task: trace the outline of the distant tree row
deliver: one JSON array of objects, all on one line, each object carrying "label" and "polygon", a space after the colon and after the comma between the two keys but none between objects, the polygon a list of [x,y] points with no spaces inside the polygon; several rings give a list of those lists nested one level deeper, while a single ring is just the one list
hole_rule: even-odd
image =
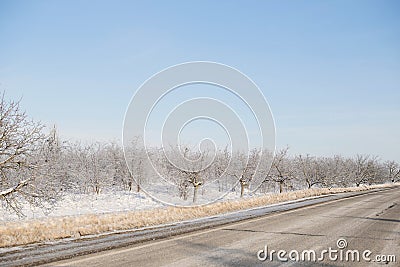
[{"label": "distant tree row", "polygon": [[[176,186],[176,192],[183,200],[192,195],[192,201],[196,202],[199,190],[205,188],[206,184],[218,178],[218,191],[235,190],[242,197],[257,174],[261,182],[258,192],[280,192],[297,189],[317,187],[337,187],[358,186],[365,184],[393,183],[400,180],[400,165],[393,161],[382,162],[377,157],[368,155],[359,155],[349,158],[338,155],[331,157],[317,157],[309,155],[288,156],[288,148],[280,149],[274,156],[267,151],[253,148],[250,152],[230,151],[226,148],[221,148],[216,151],[198,151],[186,146],[175,148],[151,148],[147,151],[137,145],[136,141],[132,140],[131,145],[124,150],[115,142],[86,144],[61,141],[55,127],[45,134],[43,123],[32,121],[20,108],[20,101],[7,101],[3,93],[0,98],[0,201],[3,207],[19,213],[23,202],[28,202],[32,205],[45,208],[50,207],[66,193],[91,193],[98,194],[105,190],[141,191],[141,187],[151,183],[157,174],[154,169],[166,179]],[[262,168],[260,162],[262,152],[270,154],[271,168]]]}]

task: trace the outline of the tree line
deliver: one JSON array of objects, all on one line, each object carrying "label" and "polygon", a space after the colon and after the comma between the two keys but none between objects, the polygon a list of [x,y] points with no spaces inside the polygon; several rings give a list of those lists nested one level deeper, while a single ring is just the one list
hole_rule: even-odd
[{"label": "tree line", "polygon": [[[400,165],[394,161],[381,161],[378,157],[369,155],[319,157],[308,155],[289,155],[287,146],[274,154],[255,148],[248,152],[231,151],[226,147],[214,151],[208,150],[200,152],[188,146],[173,148],[152,147],[146,150],[138,146],[136,140],[132,140],[129,146],[123,149],[117,142],[97,142],[88,144],[60,140],[56,127],[46,132],[44,125],[29,118],[21,108],[20,101],[7,100],[2,92],[0,99],[0,201],[3,208],[20,213],[22,204],[27,202],[32,205],[47,208],[51,207],[67,193],[84,193],[99,194],[105,190],[141,191],[141,187],[154,182],[158,172],[176,186],[176,192],[182,200],[192,196],[192,201],[196,202],[199,190],[218,177],[218,191],[234,190],[242,197],[257,174],[262,181],[257,191],[263,193],[284,191],[316,187],[339,187],[358,186],[365,184],[393,183],[400,180]],[[270,153],[270,168],[260,168],[260,158],[262,153]]]}]

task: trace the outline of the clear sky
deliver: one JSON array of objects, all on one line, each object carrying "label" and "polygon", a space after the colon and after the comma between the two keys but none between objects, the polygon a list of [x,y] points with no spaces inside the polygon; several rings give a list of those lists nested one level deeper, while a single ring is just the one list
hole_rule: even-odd
[{"label": "clear sky", "polygon": [[64,138],[102,140],[121,139],[122,121],[128,103],[135,90],[151,75],[171,65],[194,60],[216,61],[235,67],[253,79],[264,93],[274,114],[277,130],[277,147],[289,145],[292,153],[306,153],[321,155],[366,153],[400,161],[400,2],[394,1],[152,1],[0,1],[0,90],[5,90],[8,98],[23,98],[22,105],[30,116],[49,125],[56,123]]}]

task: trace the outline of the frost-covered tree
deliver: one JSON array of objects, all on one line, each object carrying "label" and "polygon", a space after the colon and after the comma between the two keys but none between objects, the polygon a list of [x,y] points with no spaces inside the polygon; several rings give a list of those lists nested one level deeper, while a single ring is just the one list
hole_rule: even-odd
[{"label": "frost-covered tree", "polygon": [[248,188],[254,177],[256,173],[259,164],[260,158],[260,149],[255,148],[250,150],[248,154],[239,151],[235,153],[233,159],[235,166],[234,171],[232,175],[235,179],[235,181],[238,181],[240,186],[240,197],[243,197],[245,189]]},{"label": "frost-covered tree", "polygon": [[306,184],[308,189],[316,185],[323,185],[325,182],[327,167],[325,160],[313,157],[307,154],[306,156],[298,155],[293,162],[295,166],[297,177],[303,180]]},{"label": "frost-covered tree", "polygon": [[51,180],[54,184],[54,187],[58,188],[58,191],[68,191],[74,188],[74,181],[73,177],[70,172],[71,168],[71,161],[67,152],[69,146],[66,141],[61,141],[56,126],[53,126],[50,132],[45,138],[37,156],[42,161],[41,166],[42,171],[47,175],[49,183]]},{"label": "frost-covered tree", "polygon": [[213,177],[213,159],[215,158],[211,150],[207,149],[200,151],[193,149],[186,145],[182,145],[177,147],[171,147],[167,149],[162,149],[166,156],[161,162],[165,165],[165,173],[169,178],[169,180],[176,184],[179,192],[180,197],[186,200],[189,194],[189,188],[193,188],[193,195],[192,202],[196,203],[199,190],[207,181]]},{"label": "frost-covered tree", "polygon": [[272,164],[271,169],[266,172],[265,177],[263,183],[269,182],[273,182],[279,186],[279,193],[283,193],[283,188],[286,187],[291,188],[292,186],[290,182],[295,176],[294,164],[288,156],[288,152],[289,148],[287,146],[286,148],[279,150],[276,154],[273,160]]},{"label": "frost-covered tree", "polygon": [[348,181],[347,173],[345,167],[345,160],[342,156],[338,155],[334,155],[333,157],[326,157],[322,159],[324,161],[325,169],[325,175],[324,186],[326,186],[330,188],[340,186],[346,186],[348,185]]},{"label": "frost-covered tree", "polygon": [[103,189],[112,187],[115,170],[106,144],[99,143],[95,143],[87,145],[82,145],[78,143],[73,145],[73,154],[74,167],[72,171],[74,177],[79,187],[81,187],[81,192],[86,193],[90,191],[99,194]]},{"label": "frost-covered tree", "polygon": [[386,177],[393,183],[399,181],[400,181],[400,166],[397,162],[393,161],[386,161],[383,166],[384,166],[385,172]]},{"label": "frost-covered tree", "polygon": [[228,151],[228,146],[227,146],[222,150],[218,150],[215,157],[214,162],[210,171],[216,180],[218,184],[218,192],[227,191],[228,189],[232,189],[234,183],[231,184],[230,182],[231,175],[229,174],[228,167],[232,159],[232,155],[230,151]]},{"label": "frost-covered tree", "polygon": [[353,182],[358,188],[361,184],[370,183],[376,175],[377,168],[376,167],[377,161],[377,157],[373,157],[369,155],[360,155],[360,154],[355,157],[346,161],[347,169],[347,174],[351,182]]},{"label": "frost-covered tree", "polygon": [[152,174],[149,159],[149,154],[155,153],[159,153],[159,151],[150,149],[152,151],[147,151],[143,148],[139,148],[134,139],[126,149],[125,153],[126,159],[125,165],[128,164],[129,168],[128,172],[125,177],[128,187],[129,191],[131,191],[133,186],[136,185],[136,191],[139,192],[144,184],[149,183],[149,178]]},{"label": "frost-covered tree", "polygon": [[49,146],[46,136],[43,132],[44,125],[39,122],[35,122],[28,117],[25,112],[21,110],[20,101],[7,101],[3,92],[0,97],[0,200],[4,208],[10,209],[21,215],[21,203],[25,201],[35,206],[47,207],[47,204],[53,204],[58,198],[59,189],[56,177],[58,172],[53,169],[54,162],[54,158],[48,158],[44,157],[42,152]]}]

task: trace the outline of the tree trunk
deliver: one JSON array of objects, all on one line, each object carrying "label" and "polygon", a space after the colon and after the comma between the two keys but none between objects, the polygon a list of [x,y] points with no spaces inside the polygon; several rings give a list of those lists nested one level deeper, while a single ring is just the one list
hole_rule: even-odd
[{"label": "tree trunk", "polygon": [[197,196],[198,186],[194,186],[193,201],[194,204],[197,200]]},{"label": "tree trunk", "polygon": [[245,185],[242,183],[240,183],[241,187],[241,190],[240,197],[243,197],[244,193]]},{"label": "tree trunk", "polygon": [[279,193],[282,193],[283,191],[283,181],[280,181],[279,184]]}]

